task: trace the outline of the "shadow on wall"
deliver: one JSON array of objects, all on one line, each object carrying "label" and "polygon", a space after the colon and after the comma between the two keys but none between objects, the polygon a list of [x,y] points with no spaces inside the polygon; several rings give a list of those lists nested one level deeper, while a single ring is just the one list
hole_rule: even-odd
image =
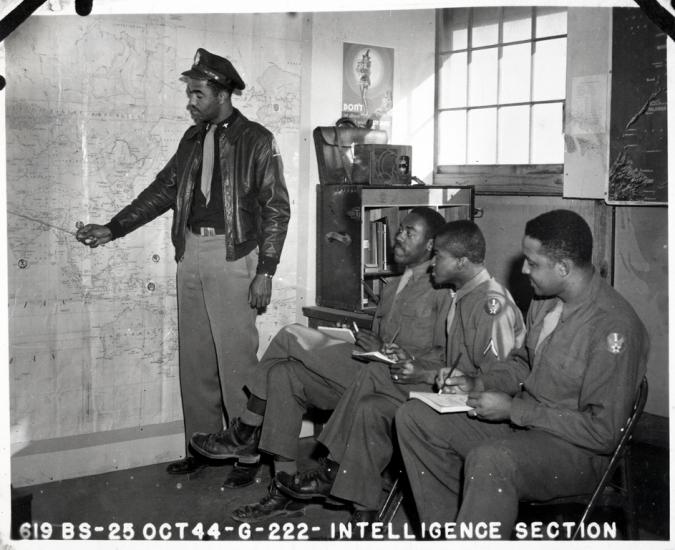
[{"label": "shadow on wall", "polygon": [[530,284],[528,277],[522,273],[523,256],[519,254],[514,256],[508,261],[507,278],[506,285],[513,297],[516,304],[525,317],[530,304],[534,295],[533,290]]}]

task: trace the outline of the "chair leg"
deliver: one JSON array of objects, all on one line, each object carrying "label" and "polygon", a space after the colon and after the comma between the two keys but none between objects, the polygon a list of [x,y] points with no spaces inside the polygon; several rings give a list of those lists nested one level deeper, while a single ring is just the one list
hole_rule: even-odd
[{"label": "chair leg", "polygon": [[639,540],[638,516],[633,491],[633,480],[631,464],[631,447],[627,445],[623,459],[622,478],[623,488],[625,491],[624,514],[626,525],[626,533],[629,540]]},{"label": "chair leg", "polygon": [[388,523],[392,521],[402,502],[403,498],[403,494],[402,485],[400,477],[397,477],[392,486],[384,502],[378,512],[376,519],[379,522]]}]

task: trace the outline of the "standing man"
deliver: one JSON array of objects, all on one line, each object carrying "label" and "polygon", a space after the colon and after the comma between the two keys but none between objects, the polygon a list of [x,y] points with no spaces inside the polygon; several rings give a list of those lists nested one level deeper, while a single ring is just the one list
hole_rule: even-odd
[{"label": "standing man", "polygon": [[[394,344],[385,350],[396,355],[399,361],[391,366],[377,364],[363,371],[343,396],[318,439],[330,452],[321,473],[310,471],[291,476],[279,473],[276,480],[278,488],[288,495],[300,500],[334,497],[351,502],[355,509],[353,522],[374,522],[382,492],[382,473],[391,460],[394,448],[393,422],[396,411],[407,399],[410,391],[431,391],[438,371],[429,371],[407,350]],[[448,341],[445,364],[454,366],[441,369],[442,374],[453,368],[469,374],[489,372],[491,365],[506,358],[513,349],[521,346],[525,337],[524,321],[508,290],[491,277],[484,265],[486,246],[482,232],[474,222],[466,220],[447,223],[435,236],[432,274],[435,285],[452,285],[456,291],[447,322]]]},{"label": "standing man", "polygon": [[439,414],[422,402],[412,400],[398,410],[395,421],[398,439],[420,522],[497,522],[501,538],[508,539],[516,520],[519,500],[545,501],[557,497],[587,492],[599,480],[631,411],[638,387],[644,374],[649,340],[644,326],[627,301],[602,279],[591,263],[592,237],[589,227],[579,215],[568,210],[554,210],[527,222],[521,248],[525,258],[522,271],[528,276],[537,298],[532,301],[528,314],[525,346],[484,373],[447,377],[445,385],[470,392],[467,404],[475,408],[467,414]]},{"label": "standing man", "polygon": [[[361,330],[357,332],[356,345],[328,337],[319,331],[299,325],[290,325],[280,330],[268,347],[254,375],[249,402],[241,417],[225,433],[193,434],[191,442],[194,449],[210,458],[218,459],[239,458],[241,463],[257,454],[259,449],[274,455],[274,471],[294,474],[297,470],[298,441],[303,415],[309,406],[331,411],[358,374],[374,366],[352,359],[352,352],[356,350],[375,351],[394,340],[417,356],[420,366],[426,368],[432,378],[442,364],[445,347],[445,321],[450,305],[448,290],[434,288],[428,274],[435,232],[446,222],[441,214],[427,207],[418,207],[411,210],[402,220],[395,239],[394,260],[399,268],[404,268],[403,276],[390,278],[382,292],[373,323],[373,330]],[[281,494],[272,482],[266,495],[258,502],[238,508],[231,516],[237,521],[258,522],[277,516],[302,515],[305,506]]]},{"label": "standing man", "polygon": [[179,343],[179,370],[186,439],[186,458],[166,467],[169,474],[187,474],[204,466],[190,451],[187,442],[193,432],[221,431],[223,414],[242,409],[246,399],[243,390],[248,370],[257,364],[258,335],[255,323],[257,310],[265,308],[271,300],[272,281],[283,247],[290,215],[289,199],[284,179],[282,161],[274,136],[260,124],[250,121],[231,104],[232,91],[244,89],[245,84],[229,60],[199,48],[191,69],[182,73],[188,99],[187,108],[195,123],[185,132],[176,152],[152,183],[105,225],[88,224],[78,231],[76,239],[93,248],[124,236],[172,208],[174,212],[171,234],[178,266],[177,279]]}]

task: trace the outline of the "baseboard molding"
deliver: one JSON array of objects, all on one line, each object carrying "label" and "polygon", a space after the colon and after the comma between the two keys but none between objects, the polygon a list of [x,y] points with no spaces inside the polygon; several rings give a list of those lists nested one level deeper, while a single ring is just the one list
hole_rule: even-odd
[{"label": "baseboard molding", "polygon": [[[33,442],[13,453],[11,459],[11,484],[16,488],[144,466],[176,460],[184,456],[183,421],[169,423],[50,439]],[[299,437],[312,437],[315,432],[315,423],[304,419]]]},{"label": "baseboard molding", "polygon": [[170,423],[51,439],[31,443],[11,456],[11,479],[13,487],[20,487],[98,474],[175,460],[184,456],[183,421],[175,421]]}]

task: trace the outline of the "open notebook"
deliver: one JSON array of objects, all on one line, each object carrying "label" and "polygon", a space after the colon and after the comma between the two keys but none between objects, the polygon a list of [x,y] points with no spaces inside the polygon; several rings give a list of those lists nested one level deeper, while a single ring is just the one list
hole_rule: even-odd
[{"label": "open notebook", "polygon": [[318,330],[328,336],[336,339],[345,341],[351,343],[355,343],[355,339],[354,334],[351,329],[338,327],[318,326]]},{"label": "open notebook", "polygon": [[390,364],[396,363],[388,357],[382,353],[378,351],[368,352],[361,352],[356,350],[352,352],[352,357],[358,360],[367,361],[375,361]]},{"label": "open notebook", "polygon": [[419,399],[440,413],[445,413],[462,412],[472,410],[472,407],[466,405],[467,393],[448,394],[450,393],[439,394],[434,392],[420,392],[412,391],[409,395],[409,399]]}]

